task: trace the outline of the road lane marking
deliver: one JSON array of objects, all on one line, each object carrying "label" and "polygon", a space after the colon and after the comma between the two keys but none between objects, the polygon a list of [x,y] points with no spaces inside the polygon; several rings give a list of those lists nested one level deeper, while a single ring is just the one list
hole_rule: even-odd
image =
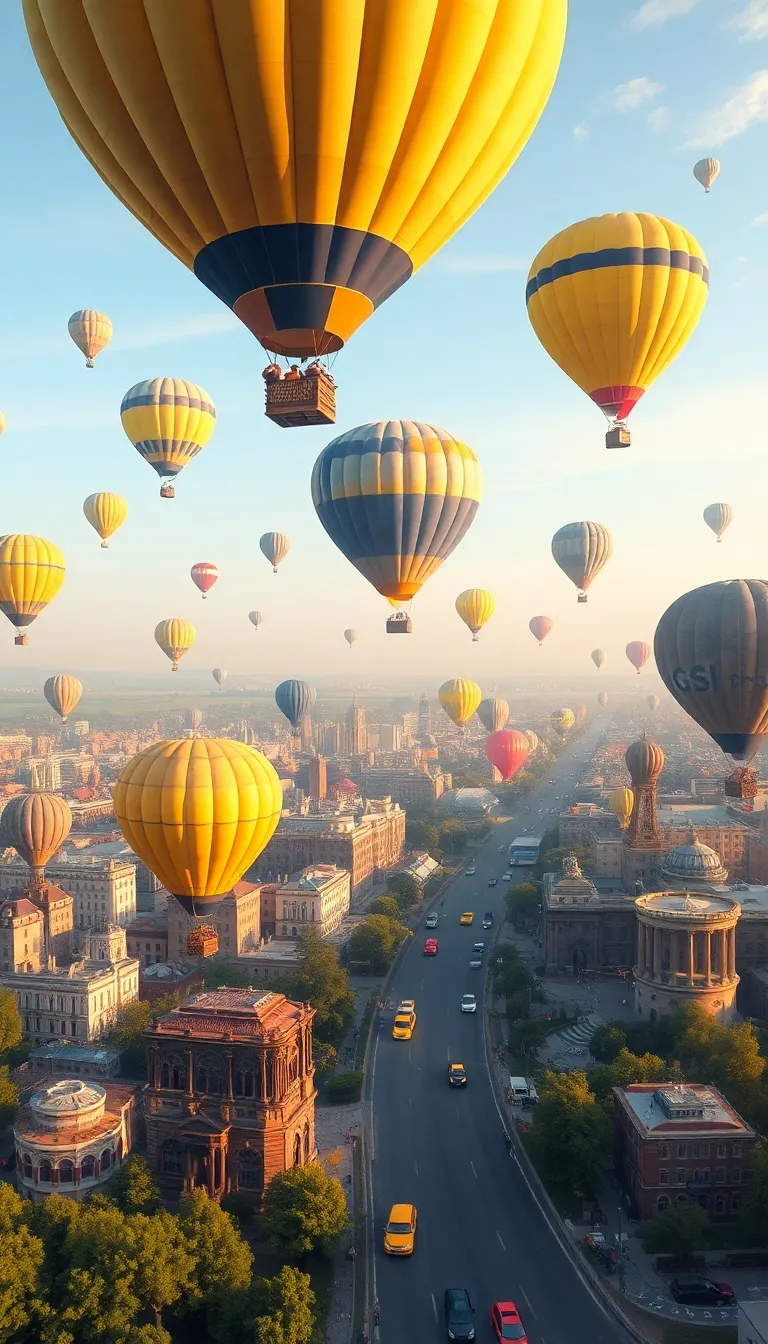
[{"label": "road lane marking", "polygon": [[525,1301],[527,1307],[528,1313],[534,1318],[532,1319],[537,1319],[536,1314],[532,1306],[524,1289],[521,1286],[520,1290],[520,1294]]},{"label": "road lane marking", "polygon": [[506,1247],[500,1235],[497,1230],[496,1234],[499,1241],[503,1251],[506,1253]]},{"label": "road lane marking", "polygon": [[419,1174],[417,1162],[414,1158],[414,1167],[417,1178]]},{"label": "road lane marking", "polygon": [[470,1159],[470,1165],[474,1175],[477,1180],[478,1178],[479,1180],[478,1175],[473,1162]]},{"label": "road lane marking", "polygon": [[438,1314],[436,1301],[434,1293],[431,1294],[432,1305],[436,1323],[439,1323],[438,1318]]}]

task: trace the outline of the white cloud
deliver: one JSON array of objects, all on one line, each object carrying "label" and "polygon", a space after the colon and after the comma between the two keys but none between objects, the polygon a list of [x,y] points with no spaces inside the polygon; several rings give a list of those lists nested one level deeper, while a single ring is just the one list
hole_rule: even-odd
[{"label": "white cloud", "polygon": [[490,253],[473,257],[463,256],[444,258],[441,264],[443,269],[454,274],[477,274],[527,270],[527,263],[517,258],[501,254]]},{"label": "white cloud", "polygon": [[648,122],[654,132],[658,133],[665,129],[669,122],[671,114],[671,109],[666,106],[661,106],[651,110],[648,115]]},{"label": "white cloud", "polygon": [[768,120],[768,69],[756,72],[744,83],[730,99],[703,116],[693,129],[693,134],[686,144],[687,148],[705,148],[716,147],[744,133],[754,125]]},{"label": "white cloud", "polygon": [[768,0],[748,0],[746,8],[735,16],[730,25],[740,31],[742,40],[759,40],[768,36]]},{"label": "white cloud", "polygon": [[588,128],[584,123],[580,123],[573,128],[573,137],[577,140],[584,140],[588,138],[589,134]]},{"label": "white cloud", "polygon": [[670,19],[680,17],[692,11],[699,0],[644,0],[644,2],[631,18],[631,27],[639,30],[664,24]]},{"label": "white cloud", "polygon": [[768,210],[757,215],[751,222],[753,227],[761,227],[768,224]]},{"label": "white cloud", "polygon": [[662,90],[662,86],[657,84],[647,77],[638,77],[615,87],[611,92],[609,97],[615,110],[622,113],[635,110],[656,97]]}]

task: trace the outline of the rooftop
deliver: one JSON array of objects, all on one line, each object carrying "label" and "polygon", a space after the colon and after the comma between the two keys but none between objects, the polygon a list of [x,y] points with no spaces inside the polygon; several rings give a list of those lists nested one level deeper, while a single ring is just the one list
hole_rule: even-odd
[{"label": "rooftop", "polygon": [[74,1079],[67,1079],[55,1083],[46,1088],[35,1093],[30,1100],[30,1104],[34,1111],[42,1117],[87,1111],[104,1104],[106,1097],[106,1090],[97,1083],[87,1083]]},{"label": "rooftop", "polygon": [[258,1037],[265,1039],[278,1037],[308,1017],[312,1011],[308,1006],[290,1001],[281,994],[243,989],[224,989],[204,991],[194,995],[147,1030],[149,1034],[157,1033],[170,1035],[187,1034],[223,1039],[249,1038]]},{"label": "rooftop", "polygon": [[723,1130],[748,1134],[753,1133],[727,1101],[716,1089],[708,1085],[692,1083],[680,1084],[668,1082],[632,1084],[626,1087],[614,1089],[614,1094],[636,1118],[645,1133],[716,1130]]},{"label": "rooftop", "polygon": [[728,827],[736,829],[750,829],[745,821],[732,815],[724,805],[691,803],[687,800],[678,804],[663,804],[658,807],[658,821],[661,826],[683,826],[691,822],[697,829],[712,826]]},{"label": "rooftop", "polygon": [[684,921],[692,919],[724,919],[730,917],[738,917],[739,909],[739,901],[727,895],[713,895],[701,892],[669,891],[641,896],[637,900],[637,908],[640,913],[654,914],[671,917],[680,916]]},{"label": "rooftop", "polygon": [[29,1059],[38,1060],[58,1059],[68,1061],[72,1063],[95,1062],[104,1064],[117,1062],[120,1057],[120,1051],[103,1047],[93,1047],[70,1044],[49,1044],[33,1048],[30,1052]]}]

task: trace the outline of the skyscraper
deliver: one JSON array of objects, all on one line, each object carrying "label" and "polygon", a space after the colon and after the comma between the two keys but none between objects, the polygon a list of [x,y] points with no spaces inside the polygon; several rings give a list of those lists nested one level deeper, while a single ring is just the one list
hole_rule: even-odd
[{"label": "skyscraper", "polygon": [[359,755],[367,750],[367,737],[366,714],[365,709],[357,705],[355,696],[346,716],[346,731],[345,752],[350,755]]},{"label": "skyscraper", "polygon": [[428,698],[426,694],[422,693],[419,697],[418,708],[417,733],[418,740],[421,741],[430,737],[432,733],[431,722],[431,712]]},{"label": "skyscraper", "polygon": [[319,801],[327,796],[327,782],[326,761],[323,756],[315,756],[310,759],[309,766],[309,796],[314,801]]}]

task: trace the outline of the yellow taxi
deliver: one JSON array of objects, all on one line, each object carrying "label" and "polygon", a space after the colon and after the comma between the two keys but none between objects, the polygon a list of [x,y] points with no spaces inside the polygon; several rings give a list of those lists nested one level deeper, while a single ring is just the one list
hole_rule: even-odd
[{"label": "yellow taxi", "polygon": [[384,1236],[384,1250],[387,1254],[396,1255],[410,1255],[414,1251],[417,1211],[414,1205],[407,1203],[399,1203],[392,1206]]},{"label": "yellow taxi", "polygon": [[398,1008],[393,1024],[392,1035],[395,1040],[411,1040],[416,1023],[416,1013],[412,1010],[405,1012]]},{"label": "yellow taxi", "polygon": [[467,1076],[465,1068],[462,1063],[455,1062],[448,1065],[448,1078],[449,1084],[453,1087],[467,1086]]},{"label": "yellow taxi", "polygon": [[474,912],[470,911],[467,911],[461,914],[460,921],[460,925],[472,925],[474,917]]}]

